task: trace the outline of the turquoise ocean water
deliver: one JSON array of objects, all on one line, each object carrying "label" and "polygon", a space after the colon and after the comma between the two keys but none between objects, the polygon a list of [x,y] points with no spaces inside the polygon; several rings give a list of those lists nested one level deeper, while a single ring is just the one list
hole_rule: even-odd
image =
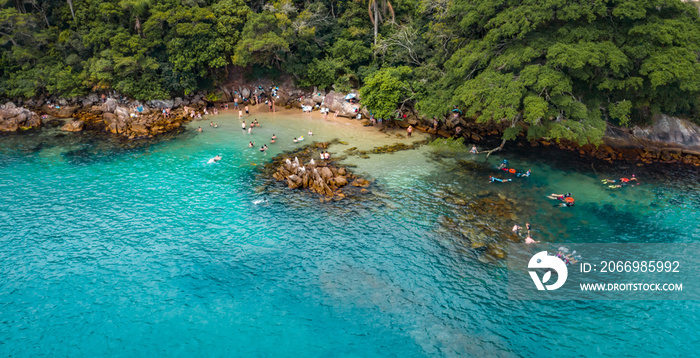
[{"label": "turquoise ocean water", "polygon": [[[278,152],[296,147],[290,139],[313,130],[315,140],[341,139],[349,143],[330,148],[336,154],[354,145],[362,148],[408,140],[347,124],[342,120],[327,121],[298,114],[258,115],[263,126],[248,136],[234,117],[214,117],[220,128],[210,128],[208,120],[189,124],[189,130],[173,138],[130,149],[87,133],[65,135],[50,129],[0,139],[0,355],[17,357],[252,356],[402,356],[496,356],[501,357],[638,356],[696,356],[700,345],[700,301],[510,301],[506,293],[507,273],[501,263],[483,263],[464,245],[438,226],[439,217],[450,211],[436,192],[447,191],[469,193],[489,187],[482,172],[466,173],[451,161],[433,161],[428,148],[346,160],[374,181],[378,196],[351,203],[320,204],[317,198],[283,190],[263,191],[256,179],[258,168]],[[513,166],[533,169],[534,177],[497,188],[526,208],[517,220],[533,222],[538,239],[550,242],[700,242],[700,185],[697,171],[675,168],[647,169],[621,165],[596,168],[560,153],[509,150],[490,160],[493,165],[508,155]],[[635,173],[645,182],[632,190],[603,190],[602,177]],[[578,205],[569,211],[553,208],[545,194],[574,191]],[[279,138],[265,156],[257,150],[274,132]],[[208,165],[208,159],[220,153],[224,160]],[[249,140],[256,142],[256,148],[246,148]],[[201,124],[203,133],[192,130]]]}]

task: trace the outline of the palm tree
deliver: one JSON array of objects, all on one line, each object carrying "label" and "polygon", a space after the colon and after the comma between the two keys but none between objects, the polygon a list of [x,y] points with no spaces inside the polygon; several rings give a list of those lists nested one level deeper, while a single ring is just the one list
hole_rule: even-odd
[{"label": "palm tree", "polygon": [[387,0],[369,0],[368,7],[368,11],[370,19],[374,27],[374,45],[377,45],[378,30],[379,22],[382,22],[387,14],[387,10],[391,17],[391,22],[395,22],[395,15],[392,4]]},{"label": "palm tree", "polygon": [[124,10],[131,11],[135,18],[135,29],[139,36],[144,37],[142,33],[142,27],[141,18],[145,18],[147,14],[149,6],[150,6],[152,0],[121,0],[119,3]]}]

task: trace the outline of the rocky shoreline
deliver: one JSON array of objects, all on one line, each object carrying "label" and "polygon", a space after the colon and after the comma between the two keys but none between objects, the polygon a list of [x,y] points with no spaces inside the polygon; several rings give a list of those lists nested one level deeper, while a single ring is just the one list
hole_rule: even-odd
[{"label": "rocky shoreline", "polygon": [[[276,107],[291,109],[306,106],[316,110],[326,108],[334,115],[349,118],[364,118],[363,125],[372,127],[367,109],[358,101],[347,101],[344,93],[319,91],[315,88],[311,91],[296,88],[287,80],[280,89],[268,80],[223,87],[213,94],[200,93],[185,99],[143,101],[109,98],[101,98],[96,94],[68,100],[60,99],[53,102],[36,100],[19,101],[20,106],[10,102],[0,106],[0,132],[18,132],[41,127],[49,121],[57,119],[72,119],[60,128],[67,132],[79,132],[85,130],[106,131],[128,140],[150,138],[166,133],[174,133],[182,129],[183,124],[196,118],[191,115],[193,110],[196,114],[204,114],[204,108],[219,108],[236,100],[242,105],[262,105],[256,101],[274,99]],[[519,139],[506,145],[506,151],[508,147],[545,146],[578,153],[581,157],[606,161],[627,161],[641,165],[653,163],[676,163],[700,166],[700,127],[683,119],[661,115],[655,117],[652,124],[646,127],[622,128],[610,126],[600,146],[586,145],[582,146],[565,140],[555,141],[543,139],[528,142],[523,134]],[[499,141],[505,125],[479,124],[458,116],[442,119],[437,128],[433,128],[431,120],[406,110],[403,120],[386,120],[381,128],[407,128],[410,124],[417,130],[440,137],[464,137],[465,143],[489,146],[492,142]],[[163,116],[163,110],[168,112],[168,116]],[[358,99],[358,92],[351,92]]]}]

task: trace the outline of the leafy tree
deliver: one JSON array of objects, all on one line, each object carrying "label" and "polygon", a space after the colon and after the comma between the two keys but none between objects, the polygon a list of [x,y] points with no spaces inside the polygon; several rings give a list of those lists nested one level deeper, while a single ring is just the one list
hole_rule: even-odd
[{"label": "leafy tree", "polygon": [[[241,39],[236,46],[233,58],[233,64],[241,66],[247,66],[253,64],[265,66],[279,66],[285,53],[289,51],[289,44],[286,34],[278,24],[278,18],[272,13],[266,11],[258,14],[251,14],[243,29]],[[284,17],[280,17],[279,21],[286,24],[289,20]]]},{"label": "leafy tree", "polygon": [[622,124],[629,124],[633,115],[640,119],[643,114],[697,110],[700,91],[700,65],[697,55],[700,50],[700,22],[693,8],[679,1],[630,2],[613,0],[596,2],[582,1],[554,2],[526,1],[485,1],[455,0],[449,11],[456,17],[457,13],[464,15],[459,23],[459,33],[473,38],[463,46],[454,49],[454,53],[444,65],[445,75],[433,85],[428,86],[427,94],[417,106],[429,114],[445,114],[453,103],[465,108],[465,114],[483,123],[508,121],[510,129],[504,133],[504,142],[526,129],[529,138],[567,139],[583,144],[600,142],[605,129],[604,118]]},{"label": "leafy tree", "polygon": [[405,65],[398,67],[387,67],[383,68],[371,75],[366,79],[365,84],[360,90],[360,94],[364,105],[376,116],[382,118],[389,118],[396,112],[397,108],[405,103],[407,98],[411,98],[412,91],[410,81],[411,69]]}]

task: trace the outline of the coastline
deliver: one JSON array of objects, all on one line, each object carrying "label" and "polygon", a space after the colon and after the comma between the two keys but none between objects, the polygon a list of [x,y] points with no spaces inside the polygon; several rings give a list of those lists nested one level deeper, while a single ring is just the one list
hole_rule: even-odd
[{"label": "coastline", "polygon": [[[196,120],[186,113],[185,109],[202,114],[204,108],[223,107],[228,102],[229,108],[218,112],[236,116],[232,101],[226,102],[206,102],[203,95],[197,95],[188,100],[146,101],[153,106],[162,106],[169,109],[170,114],[167,118],[162,116],[160,107],[149,108],[138,101],[127,101],[123,106],[108,98],[103,104],[96,95],[82,101],[83,105],[76,104],[52,108],[45,104],[33,106],[34,111],[8,103],[11,113],[9,123],[6,107],[0,115],[0,132],[22,132],[46,126],[61,126],[63,131],[69,132],[92,131],[106,131],[126,140],[137,140],[150,139],[168,133],[180,133],[183,129],[183,124]],[[626,129],[609,127],[601,145],[579,145],[568,140],[553,141],[545,139],[527,140],[524,134],[506,144],[506,148],[549,147],[564,151],[592,161],[602,161],[610,163],[617,161],[628,162],[640,166],[653,163],[686,165],[700,167],[700,150],[695,142],[690,146],[681,142],[687,135],[687,130],[681,134],[673,133],[671,141],[659,142],[652,139],[669,137],[667,125],[662,126],[656,125],[646,129]],[[505,126],[493,124],[484,125],[458,118],[441,121],[437,130],[432,129],[426,118],[421,118],[409,112],[404,120],[387,120],[380,129],[391,128],[406,129],[410,124],[418,131],[437,137],[448,138],[464,138],[465,144],[480,146],[482,151],[496,147],[501,138]],[[344,113],[336,118],[332,112],[327,119],[317,110],[307,113],[299,113],[301,105],[320,104],[325,100],[332,102],[344,96],[334,92],[315,95],[306,94],[294,99],[291,94],[299,95],[300,90],[292,88],[287,91],[279,90],[281,104],[276,104],[276,112],[283,116],[287,115],[304,116],[313,119],[337,121],[358,126],[373,127],[366,117],[368,113],[361,105],[350,108],[341,107],[336,103],[334,108]],[[248,103],[251,115],[269,113],[267,105],[263,104],[251,105],[248,101],[241,103],[241,109]],[[660,118],[678,127],[695,125],[677,118],[662,116]],[[362,108],[363,120],[357,120],[348,115],[355,107]],[[130,109],[145,106],[145,112],[133,118]],[[651,139],[634,137],[640,133],[646,133]],[[457,127],[462,131],[457,136]]]}]

